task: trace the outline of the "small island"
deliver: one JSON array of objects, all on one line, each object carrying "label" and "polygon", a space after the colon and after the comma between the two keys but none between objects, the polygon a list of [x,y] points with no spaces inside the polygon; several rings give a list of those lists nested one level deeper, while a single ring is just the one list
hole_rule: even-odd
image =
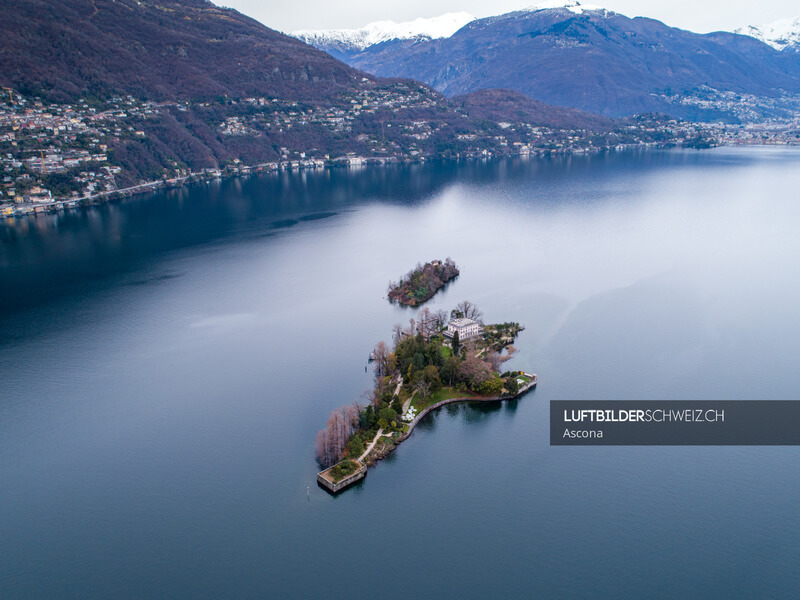
[{"label": "small island", "polygon": [[459,275],[460,271],[452,259],[448,257],[445,261],[434,260],[423,265],[418,263],[416,267],[401,278],[398,283],[390,282],[387,290],[387,294],[390,301],[409,306],[419,306],[434,296],[445,285]]},{"label": "small island", "polygon": [[365,403],[356,402],[332,411],[325,428],[318,433],[316,441],[316,458],[323,470],[318,473],[317,480],[320,486],[332,493],[337,493],[364,478],[368,468],[387,455],[409,436],[424,416],[443,405],[458,402],[495,402],[519,397],[536,386],[537,375],[518,371],[502,371],[502,365],[517,351],[511,346],[524,327],[514,322],[486,325],[482,321],[482,314],[474,304],[465,300],[448,314],[444,311],[433,313],[425,307],[407,326],[395,325],[392,346],[380,341],[372,353],[375,372],[375,387],[365,394]]}]

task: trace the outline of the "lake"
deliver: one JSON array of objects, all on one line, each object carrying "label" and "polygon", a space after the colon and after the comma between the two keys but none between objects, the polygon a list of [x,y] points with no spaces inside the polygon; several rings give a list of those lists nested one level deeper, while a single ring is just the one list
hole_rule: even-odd
[{"label": "lake", "polygon": [[[800,388],[800,149],[725,148],[708,151],[668,151],[585,157],[453,163],[271,175],[219,182],[64,214],[0,224],[0,592],[2,598],[410,598],[786,598],[800,590],[799,449],[792,447],[550,447],[548,417],[550,399],[797,399]],[[357,400],[372,384],[365,364],[372,346],[416,313],[385,300],[386,286],[419,262],[451,256],[462,274],[426,306],[449,309],[464,298],[479,304],[488,322],[514,320],[526,326],[509,367],[539,374],[536,392],[502,405],[451,405],[432,415],[358,486],[334,498],[315,485],[314,437],[334,408]]]}]

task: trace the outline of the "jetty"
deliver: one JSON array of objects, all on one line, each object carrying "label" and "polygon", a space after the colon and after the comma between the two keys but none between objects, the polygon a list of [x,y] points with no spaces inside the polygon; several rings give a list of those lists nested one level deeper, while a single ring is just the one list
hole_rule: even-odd
[{"label": "jetty", "polygon": [[356,469],[351,473],[342,477],[336,475],[336,468],[341,466],[342,463],[338,463],[327,469],[318,473],[317,478],[318,484],[331,493],[336,494],[364,478],[366,476],[367,466],[362,462],[354,460],[349,462],[356,464]]}]

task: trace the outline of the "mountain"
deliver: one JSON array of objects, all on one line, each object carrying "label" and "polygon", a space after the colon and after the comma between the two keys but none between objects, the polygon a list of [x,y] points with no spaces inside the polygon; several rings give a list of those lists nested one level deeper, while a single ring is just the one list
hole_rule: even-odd
[{"label": "mountain", "polygon": [[358,29],[318,30],[304,30],[294,31],[291,35],[340,59],[345,59],[369,47],[393,40],[409,40],[422,41],[449,37],[468,23],[475,20],[474,16],[465,12],[449,13],[433,18],[419,18],[413,21],[398,23],[391,21],[380,21],[371,23]]},{"label": "mountain", "polygon": [[752,37],[757,39],[767,44],[780,51],[786,50],[800,52],[800,17],[779,20],[767,25],[757,26],[750,26],[737,29],[735,33]]},{"label": "mountain", "polygon": [[[492,89],[452,100],[416,80],[370,76],[301,41],[271,29],[239,13],[202,0],[4,0],[0,5],[0,85],[6,89],[0,99],[0,203],[35,197],[100,198],[121,190],[140,189],[144,182],[181,182],[187,178],[212,176],[224,170],[232,174],[258,169],[292,168],[423,160],[427,158],[597,151],[622,145],[660,144],[697,137],[676,131],[675,123],[618,123],[574,110],[548,106],[513,92]],[[439,25],[414,28],[427,38],[402,41],[424,44],[445,30]]]},{"label": "mountain", "polygon": [[650,18],[632,18],[600,8],[573,2],[563,5],[549,4],[471,22],[447,38],[427,40],[395,40],[373,45],[346,59],[350,65],[376,75],[409,77],[425,82],[449,96],[462,95],[484,88],[512,89],[543,102],[616,117],[648,112],[662,112],[695,119],[717,119],[720,112],[701,100],[684,103],[684,95],[713,94],[721,91],[750,96],[776,98],[783,92],[800,93],[800,62],[753,38],[729,33],[698,34],[671,27]]},{"label": "mountain", "polygon": [[596,132],[610,131],[621,124],[612,119],[580,110],[549,105],[533,99],[519,92],[501,89],[483,89],[466,95],[453,97],[454,104],[471,117],[498,122],[524,122],[536,126],[558,129],[577,129]]},{"label": "mountain", "polygon": [[364,76],[326,54],[230,9],[221,8],[205,0],[4,0],[0,5],[0,31],[3,41],[0,50],[0,83],[24,94],[35,94],[51,100],[64,101],[86,96],[106,96],[110,94],[126,94],[153,99],[174,99],[268,94],[272,96],[299,99],[325,97],[353,86]]}]

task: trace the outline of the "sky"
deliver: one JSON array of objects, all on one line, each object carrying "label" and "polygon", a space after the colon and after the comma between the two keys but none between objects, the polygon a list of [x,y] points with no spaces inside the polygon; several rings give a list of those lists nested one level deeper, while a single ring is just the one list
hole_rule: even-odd
[{"label": "sky", "polygon": [[[357,28],[377,20],[407,21],[419,17],[431,17],[450,12],[468,12],[478,17],[492,16],[521,9],[535,4],[538,0],[378,0],[304,0],[292,2],[281,0],[213,0],[218,4],[234,8],[272,28],[287,32],[299,29]],[[800,16],[800,7],[796,0],[764,0],[743,2],[739,0],[598,0],[587,0],[586,4],[599,4],[605,8],[631,16],[646,16],[658,19],[670,25],[702,33],[719,30],[731,30],[744,25],[771,23],[779,18]]]}]

